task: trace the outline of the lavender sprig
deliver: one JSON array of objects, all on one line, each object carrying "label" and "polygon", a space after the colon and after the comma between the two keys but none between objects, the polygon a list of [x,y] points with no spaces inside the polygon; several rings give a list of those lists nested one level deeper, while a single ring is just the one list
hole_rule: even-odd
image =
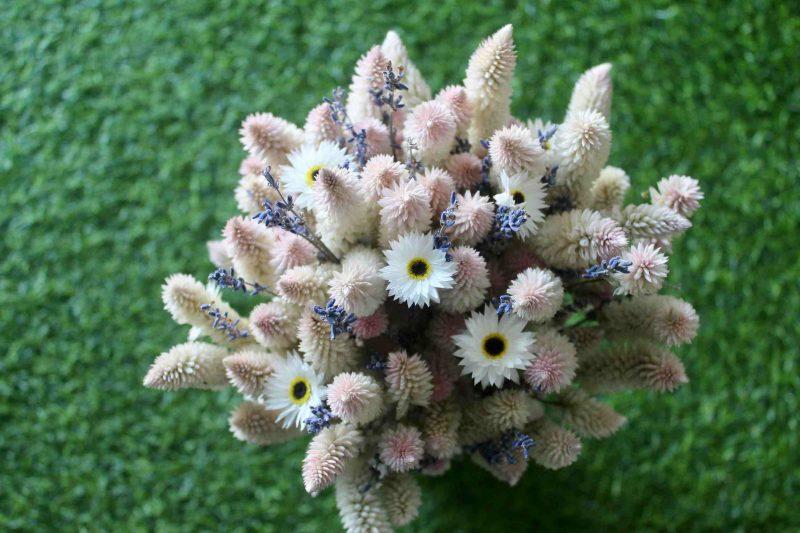
[{"label": "lavender sprig", "polygon": [[328,407],[326,402],[324,401],[319,405],[311,407],[312,416],[305,419],[304,421],[307,432],[311,434],[316,434],[323,429],[329,427],[334,416]]},{"label": "lavender sprig", "polygon": [[201,304],[200,309],[207,313],[209,317],[213,318],[211,325],[213,329],[224,331],[226,332],[230,341],[249,336],[247,330],[240,330],[238,326],[240,319],[234,320],[228,317],[228,312],[223,312],[217,307],[215,307],[211,304]]},{"label": "lavender sprig", "polygon": [[621,258],[619,255],[603,261],[598,264],[590,267],[581,275],[585,279],[596,279],[605,276],[614,272],[623,273],[629,273],[629,269],[633,262]]},{"label": "lavender sprig", "polygon": [[270,227],[278,227],[302,237],[318,249],[324,258],[335,263],[339,263],[339,258],[315,235],[310,232],[302,216],[295,210],[292,196],[284,197],[275,178],[271,173],[271,167],[267,166],[263,171],[263,175],[271,187],[278,193],[280,200],[273,203],[266,199],[263,204],[264,210],[253,215],[253,219]]},{"label": "lavender sprig", "polygon": [[371,370],[380,371],[386,369],[386,362],[377,352],[371,354],[369,360],[366,365],[366,369]]},{"label": "lavender sprig", "polygon": [[352,325],[357,319],[354,314],[346,312],[343,307],[336,305],[334,300],[330,298],[324,307],[314,305],[313,309],[316,314],[326,319],[330,327],[330,337],[332,341],[336,336],[343,333],[352,333]]},{"label": "lavender sprig", "polygon": [[450,249],[452,245],[450,238],[447,232],[455,224],[455,212],[458,206],[456,193],[452,191],[449,206],[440,213],[440,227],[434,232],[434,248],[444,252],[446,261],[451,261],[452,257],[450,253]]},{"label": "lavender sprig", "polygon": [[367,150],[366,133],[366,129],[356,130],[346,111],[345,98],[345,90],[338,86],[332,93],[332,97],[324,97],[323,101],[328,104],[331,114],[332,120],[350,135],[346,140],[344,136],[339,136],[338,140],[339,146],[343,148],[348,144],[353,144],[355,148],[356,159],[360,169],[366,164],[366,156]]},{"label": "lavender sprig", "polygon": [[511,296],[507,294],[502,294],[504,295],[499,296],[497,305],[496,306],[496,312],[498,317],[501,317],[506,314],[510,313],[513,309],[513,305]]},{"label": "lavender sprig", "polygon": [[529,448],[535,445],[534,440],[526,434],[521,432],[512,430],[502,434],[499,439],[492,439],[479,443],[468,448],[471,453],[477,452],[489,463],[493,465],[502,464],[517,464],[517,459],[514,453],[516,449],[520,449],[525,459],[529,458]]},{"label": "lavender sprig", "polygon": [[241,291],[249,294],[253,296],[264,292],[275,295],[268,287],[263,286],[256,282],[249,282],[241,277],[237,277],[233,268],[229,271],[223,268],[218,268],[208,276],[209,281],[213,281],[219,288],[230,288],[236,291]]},{"label": "lavender sprig", "polygon": [[499,241],[511,239],[515,237],[527,220],[527,214],[524,209],[505,206],[498,206],[495,215],[492,228],[490,234],[490,240]]},{"label": "lavender sprig", "polygon": [[391,62],[388,62],[387,68],[382,72],[384,83],[383,88],[370,90],[375,105],[382,109],[384,105],[389,107],[389,111],[382,110],[382,121],[388,128],[393,158],[397,159],[397,150],[400,146],[396,143],[396,133],[393,121],[393,113],[406,106],[402,101],[402,95],[396,95],[396,92],[408,90],[408,87],[401,82],[405,74],[403,66],[398,67],[397,75],[392,68]]},{"label": "lavender sprig", "polygon": [[416,173],[424,171],[424,166],[421,161],[417,160],[414,153],[418,148],[417,144],[412,138],[407,141],[407,150],[408,157],[405,165],[408,171],[409,171],[410,179],[416,179]]}]

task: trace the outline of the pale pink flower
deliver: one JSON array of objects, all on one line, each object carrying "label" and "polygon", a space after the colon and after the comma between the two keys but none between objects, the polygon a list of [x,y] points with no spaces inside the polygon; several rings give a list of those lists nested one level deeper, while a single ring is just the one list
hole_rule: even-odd
[{"label": "pale pink flower", "polygon": [[458,246],[451,250],[452,261],[456,264],[457,268],[454,278],[454,286],[450,289],[442,291],[441,298],[441,305],[443,309],[449,312],[463,313],[471,310],[483,303],[490,283],[486,262],[476,249],[466,246]]},{"label": "pale pink flower", "polygon": [[508,293],[511,297],[513,312],[517,315],[526,320],[538,322],[543,322],[551,319],[560,308],[563,300],[563,287],[560,279],[550,271],[537,268],[529,268],[519,274],[510,285]]},{"label": "pale pink flower", "polygon": [[660,289],[668,274],[667,257],[657,248],[653,244],[645,245],[640,243],[623,254],[622,258],[631,263],[627,273],[615,272],[613,276],[615,280],[619,285],[615,290],[615,294],[629,294],[634,296],[655,293]]},{"label": "pale pink flower", "polygon": [[386,430],[382,435],[378,446],[381,461],[394,471],[399,472],[407,472],[417,467],[424,454],[424,443],[421,437],[421,432],[416,428],[412,426],[399,425],[394,428]]},{"label": "pale pink flower", "polygon": [[274,298],[271,302],[259,304],[251,311],[249,319],[250,324],[249,330],[257,342],[267,348],[279,350],[288,348],[296,340],[294,318],[284,301]]},{"label": "pale pink flower", "polygon": [[277,165],[286,162],[288,153],[300,146],[303,141],[303,133],[298,127],[281,118],[268,113],[257,113],[250,115],[244,120],[240,129],[241,142],[250,155],[262,159],[267,160],[270,165]]},{"label": "pale pink flower", "polygon": [[537,391],[547,394],[559,391],[570,383],[574,378],[577,367],[576,349],[567,338],[553,331],[542,331],[538,335],[533,349],[536,357],[523,372],[523,377],[528,384]]},{"label": "pale pink flower", "polygon": [[277,273],[281,274],[292,267],[311,264],[316,261],[317,251],[315,247],[305,239],[300,236],[281,230],[276,232],[276,241],[272,253],[271,264]]},{"label": "pale pink flower", "polygon": [[359,317],[352,325],[353,334],[360,339],[370,339],[378,336],[384,333],[388,327],[388,316],[383,308],[379,307],[373,314],[366,316]]},{"label": "pale pink flower", "polygon": [[364,130],[365,134],[366,148],[366,157],[371,158],[377,155],[386,154],[391,154],[391,146],[388,127],[379,120],[373,117],[368,117],[356,122],[353,126],[357,132]]},{"label": "pale pink flower", "polygon": [[451,194],[455,188],[453,178],[445,171],[434,166],[426,168],[424,174],[418,178],[419,183],[428,191],[431,199],[431,206],[434,220],[441,212],[449,206]]},{"label": "pale pink flower", "polygon": [[404,127],[404,138],[415,142],[422,158],[429,161],[434,162],[441,160],[448,154],[454,143],[456,131],[456,119],[452,112],[442,103],[434,100],[417,105],[406,120]]},{"label": "pale pink flower", "polygon": [[336,376],[327,389],[327,400],[332,413],[336,416],[347,422],[360,425],[367,424],[379,416],[383,411],[384,404],[382,388],[373,378],[362,373],[346,372]]},{"label": "pale pink flower", "polygon": [[407,181],[409,177],[408,169],[401,163],[396,161],[389,155],[377,155],[368,160],[362,171],[361,188],[369,201],[376,201],[380,196],[383,190],[387,188],[392,188],[403,182]]},{"label": "pale pink flower", "polygon": [[458,153],[450,156],[445,163],[445,168],[453,178],[455,186],[459,190],[466,190],[471,189],[481,183],[482,179],[482,160],[475,155],[470,153]]},{"label": "pale pink flower", "polygon": [[322,103],[311,109],[305,120],[304,130],[306,142],[317,145],[321,142],[326,141],[336,142],[339,135],[341,135],[341,129],[334,121],[331,114],[330,106],[326,103]]},{"label": "pale pink flower", "polygon": [[266,166],[266,162],[260,158],[252,156],[248,156],[241,161],[239,168],[239,174],[243,176],[250,175],[261,175],[261,174]]},{"label": "pale pink flower", "polygon": [[490,141],[489,153],[493,163],[500,171],[504,171],[509,175],[524,173],[534,179],[541,177],[545,173],[546,161],[547,156],[539,141],[527,128],[519,126],[511,126],[496,131]]},{"label": "pale pink flower", "polygon": [[657,185],[657,190],[650,188],[650,194],[651,202],[655,205],[664,206],[669,208],[688,218],[699,208],[700,202],[704,197],[697,180],[688,176],[676,175],[672,175],[660,180]]},{"label": "pale pink flower", "polygon": [[494,218],[494,204],[486,197],[478,193],[474,194],[470,191],[466,191],[463,195],[458,195],[457,200],[458,206],[455,212],[454,224],[450,230],[450,235],[453,240],[459,243],[471,246],[479,243],[490,231]]},{"label": "pale pink flower", "polygon": [[466,132],[472,116],[472,106],[468,99],[466,91],[462,86],[448,86],[441,90],[436,96],[436,100],[444,104],[451,112],[455,118],[456,124],[457,132],[462,133]]},{"label": "pale pink flower", "polygon": [[429,227],[432,218],[431,199],[429,192],[416,180],[402,182],[390,189],[385,189],[378,203],[380,205],[381,241],[387,243],[406,233],[415,232],[425,232]]}]

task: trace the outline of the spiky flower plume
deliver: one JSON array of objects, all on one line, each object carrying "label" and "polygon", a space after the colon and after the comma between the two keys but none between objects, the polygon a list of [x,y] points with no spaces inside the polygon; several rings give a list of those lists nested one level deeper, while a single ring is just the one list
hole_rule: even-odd
[{"label": "spiky flower plume", "polygon": [[174,390],[186,388],[213,389],[224,387],[227,383],[223,359],[227,353],[226,349],[211,344],[198,342],[191,342],[179,345],[157,357],[144,379],[144,386],[151,388],[165,390]]},{"label": "spiky flower plume", "polygon": [[432,392],[432,376],[426,363],[416,354],[410,356],[403,350],[389,353],[386,365],[386,381],[391,400],[397,403],[396,412],[398,420],[403,418],[411,405],[425,407],[429,404]]},{"label": "spiky flower plume", "polygon": [[598,111],[607,121],[610,117],[612,92],[613,92],[611,77],[612,64],[608,63],[603,63],[592,68],[583,73],[576,83],[570,100],[567,113],[572,114],[590,110]]},{"label": "spiky flower plume", "polygon": [[242,441],[261,446],[279,444],[296,438],[303,434],[299,428],[284,428],[283,424],[276,421],[279,411],[269,410],[258,402],[245,401],[234,410],[229,419],[229,425],[234,437]]},{"label": "spiky flower plume", "polygon": [[[157,357],[143,380],[147,387],[167,390],[232,387],[244,400],[228,419],[235,438],[264,447],[303,437],[307,447],[301,470],[304,489],[314,495],[334,484],[341,522],[348,532],[388,532],[412,522],[423,502],[417,475],[439,476],[468,459],[500,482],[515,486],[529,470],[565,468],[580,458],[581,438],[606,438],[619,430],[627,420],[606,403],[606,394],[633,389],[640,394],[673,391],[689,379],[674,349],[693,340],[700,324],[694,308],[678,296],[681,284],[668,282],[668,257],[704,198],[697,180],[680,174],[661,179],[638,206],[624,204],[632,181],[622,169],[610,165],[612,65],[594,66],[578,78],[562,123],[511,115],[510,104],[517,53],[510,24],[482,41],[471,57],[462,83],[447,85],[434,97],[398,33],[391,31],[358,59],[347,91],[337,87],[307,114],[302,129],[268,112],[248,116],[239,132],[246,153],[231,184],[239,214],[226,222],[221,239],[207,242],[209,264],[194,269],[208,284],[183,273],[168,277],[162,288],[163,305],[190,340]],[[229,295],[251,313],[241,315],[222,297]]]},{"label": "spiky flower plume", "polygon": [[347,461],[357,456],[364,441],[360,431],[346,424],[337,424],[330,427],[322,429],[310,442],[302,468],[303,481],[306,491],[313,495],[332,484],[336,477],[344,471]]},{"label": "spiky flower plume", "polygon": [[511,81],[516,65],[515,45],[512,37],[513,29],[510,24],[505,26],[488,38],[484,40],[469,60],[464,83],[469,103],[473,109],[473,116],[469,131],[469,141],[474,146],[478,146],[481,140],[490,138],[492,133],[507,124],[510,118]]}]

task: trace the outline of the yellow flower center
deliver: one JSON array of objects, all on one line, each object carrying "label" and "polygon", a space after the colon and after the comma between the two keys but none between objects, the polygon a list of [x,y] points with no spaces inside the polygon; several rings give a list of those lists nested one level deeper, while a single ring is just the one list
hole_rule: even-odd
[{"label": "yellow flower center", "polygon": [[325,165],[316,165],[309,168],[306,173],[306,180],[309,187],[313,186],[319,172]]},{"label": "yellow flower center", "polygon": [[431,265],[426,259],[418,257],[409,261],[407,267],[407,272],[410,278],[414,280],[419,281],[426,279],[431,274]]},{"label": "yellow flower center", "polygon": [[494,360],[502,358],[507,351],[508,343],[505,337],[498,333],[491,333],[483,338],[481,345],[483,354],[486,358]]},{"label": "yellow flower center", "polygon": [[511,193],[512,198],[515,204],[521,204],[521,203],[525,202],[525,197],[524,193],[518,190],[512,190]]},{"label": "yellow flower center", "polygon": [[311,387],[309,381],[303,377],[297,377],[292,382],[289,389],[291,401],[298,406],[306,403],[310,397],[311,393]]}]

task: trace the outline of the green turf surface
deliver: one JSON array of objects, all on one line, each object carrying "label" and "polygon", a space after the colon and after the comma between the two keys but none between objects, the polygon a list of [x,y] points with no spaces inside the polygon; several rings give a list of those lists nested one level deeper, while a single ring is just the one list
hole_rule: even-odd
[{"label": "green turf surface", "polygon": [[303,442],[264,450],[240,443],[227,433],[227,413],[238,401],[232,393],[161,393],[141,388],[141,379],[153,357],[186,337],[161,308],[159,286],[166,275],[179,270],[203,277],[209,270],[204,244],[235,210],[232,193],[242,152],[236,135],[240,120],[252,110],[269,110],[301,124],[308,109],[337,84],[347,84],[356,57],[396,27],[434,90],[461,79],[470,54],[481,38],[512,21],[520,55],[515,82],[514,114],[561,119],[575,78],[592,64],[614,62],[613,146],[611,163],[629,171],[636,194],[671,172],[699,177],[708,198],[672,257],[670,290],[693,302],[702,318],[702,332],[692,346],[679,350],[693,381],[672,397],[640,393],[617,396],[613,404],[630,418],[629,426],[607,441],[586,442],[580,462],[557,474],[533,469],[515,490],[503,487],[472,466],[462,465],[443,478],[425,480],[426,500],[414,530],[631,529],[790,529],[799,527],[798,395],[800,177],[798,171],[800,108],[800,18],[796,2],[739,2],[691,5],[552,2],[481,4],[450,0],[416,4],[353,1],[285,3],[177,0],[172,2],[6,0],[0,10],[0,230],[2,234],[0,277],[0,528],[312,531],[339,525],[331,492],[309,499],[298,478]]}]

